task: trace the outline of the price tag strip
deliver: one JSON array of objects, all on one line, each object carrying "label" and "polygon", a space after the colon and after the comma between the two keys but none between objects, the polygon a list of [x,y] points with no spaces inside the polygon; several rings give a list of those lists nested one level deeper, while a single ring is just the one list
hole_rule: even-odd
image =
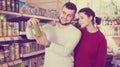
[{"label": "price tag strip", "polygon": [[4,37],[0,37],[0,41],[5,41]]}]

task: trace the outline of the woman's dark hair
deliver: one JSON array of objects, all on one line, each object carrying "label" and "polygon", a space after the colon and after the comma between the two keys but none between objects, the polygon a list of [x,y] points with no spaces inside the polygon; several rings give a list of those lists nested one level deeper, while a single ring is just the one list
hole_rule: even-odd
[{"label": "woman's dark hair", "polygon": [[75,14],[77,10],[77,8],[75,4],[71,2],[68,2],[64,4],[63,7],[65,6],[67,8],[73,10],[75,10]]},{"label": "woman's dark hair", "polygon": [[87,7],[85,8],[83,8],[78,11],[78,13],[83,12],[89,17],[92,16],[93,18],[92,17],[92,22],[98,24],[98,26],[101,22],[101,18],[95,16],[95,12],[91,9]]}]

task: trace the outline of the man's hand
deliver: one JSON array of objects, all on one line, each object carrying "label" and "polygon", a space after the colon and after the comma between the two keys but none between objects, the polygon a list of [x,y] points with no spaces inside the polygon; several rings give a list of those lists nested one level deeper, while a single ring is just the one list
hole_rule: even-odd
[{"label": "man's hand", "polygon": [[49,23],[53,26],[56,26],[57,22],[57,21],[54,20]]},{"label": "man's hand", "polygon": [[50,41],[48,41],[48,40],[45,33],[41,33],[43,34],[39,37],[35,37],[36,40],[38,44],[45,46],[46,46],[50,45]]},{"label": "man's hand", "polygon": [[39,20],[35,18],[30,18],[27,22],[27,27],[32,27],[32,25],[39,24]]}]

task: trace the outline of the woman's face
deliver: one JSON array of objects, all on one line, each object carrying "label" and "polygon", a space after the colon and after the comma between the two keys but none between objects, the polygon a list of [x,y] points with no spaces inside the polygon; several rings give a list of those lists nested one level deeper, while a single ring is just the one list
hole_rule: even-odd
[{"label": "woman's face", "polygon": [[91,23],[92,19],[92,18],[87,16],[84,12],[80,12],[79,14],[78,12],[79,23],[81,27],[81,28],[86,27]]}]

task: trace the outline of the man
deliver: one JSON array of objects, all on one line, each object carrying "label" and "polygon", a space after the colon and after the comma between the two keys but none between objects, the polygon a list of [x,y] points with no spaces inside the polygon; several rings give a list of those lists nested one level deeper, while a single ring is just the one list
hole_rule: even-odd
[{"label": "man", "polygon": [[[71,24],[71,21],[74,19],[75,15],[75,14],[77,10],[76,6],[72,3],[71,2],[67,2],[62,8],[59,19],[59,22],[54,26],[50,24],[44,24],[46,25],[42,26],[43,32],[42,36],[38,37],[35,37],[35,38],[37,42],[38,43],[45,46],[46,47],[45,50],[45,58],[44,67],[73,67],[74,60],[73,58],[73,54],[72,56],[73,51],[79,40],[81,36],[81,32]],[[33,37],[31,31],[31,26],[35,24],[38,24],[39,21],[37,19],[31,18],[31,19],[27,21],[27,25],[26,32],[28,38],[32,38]]]}]

